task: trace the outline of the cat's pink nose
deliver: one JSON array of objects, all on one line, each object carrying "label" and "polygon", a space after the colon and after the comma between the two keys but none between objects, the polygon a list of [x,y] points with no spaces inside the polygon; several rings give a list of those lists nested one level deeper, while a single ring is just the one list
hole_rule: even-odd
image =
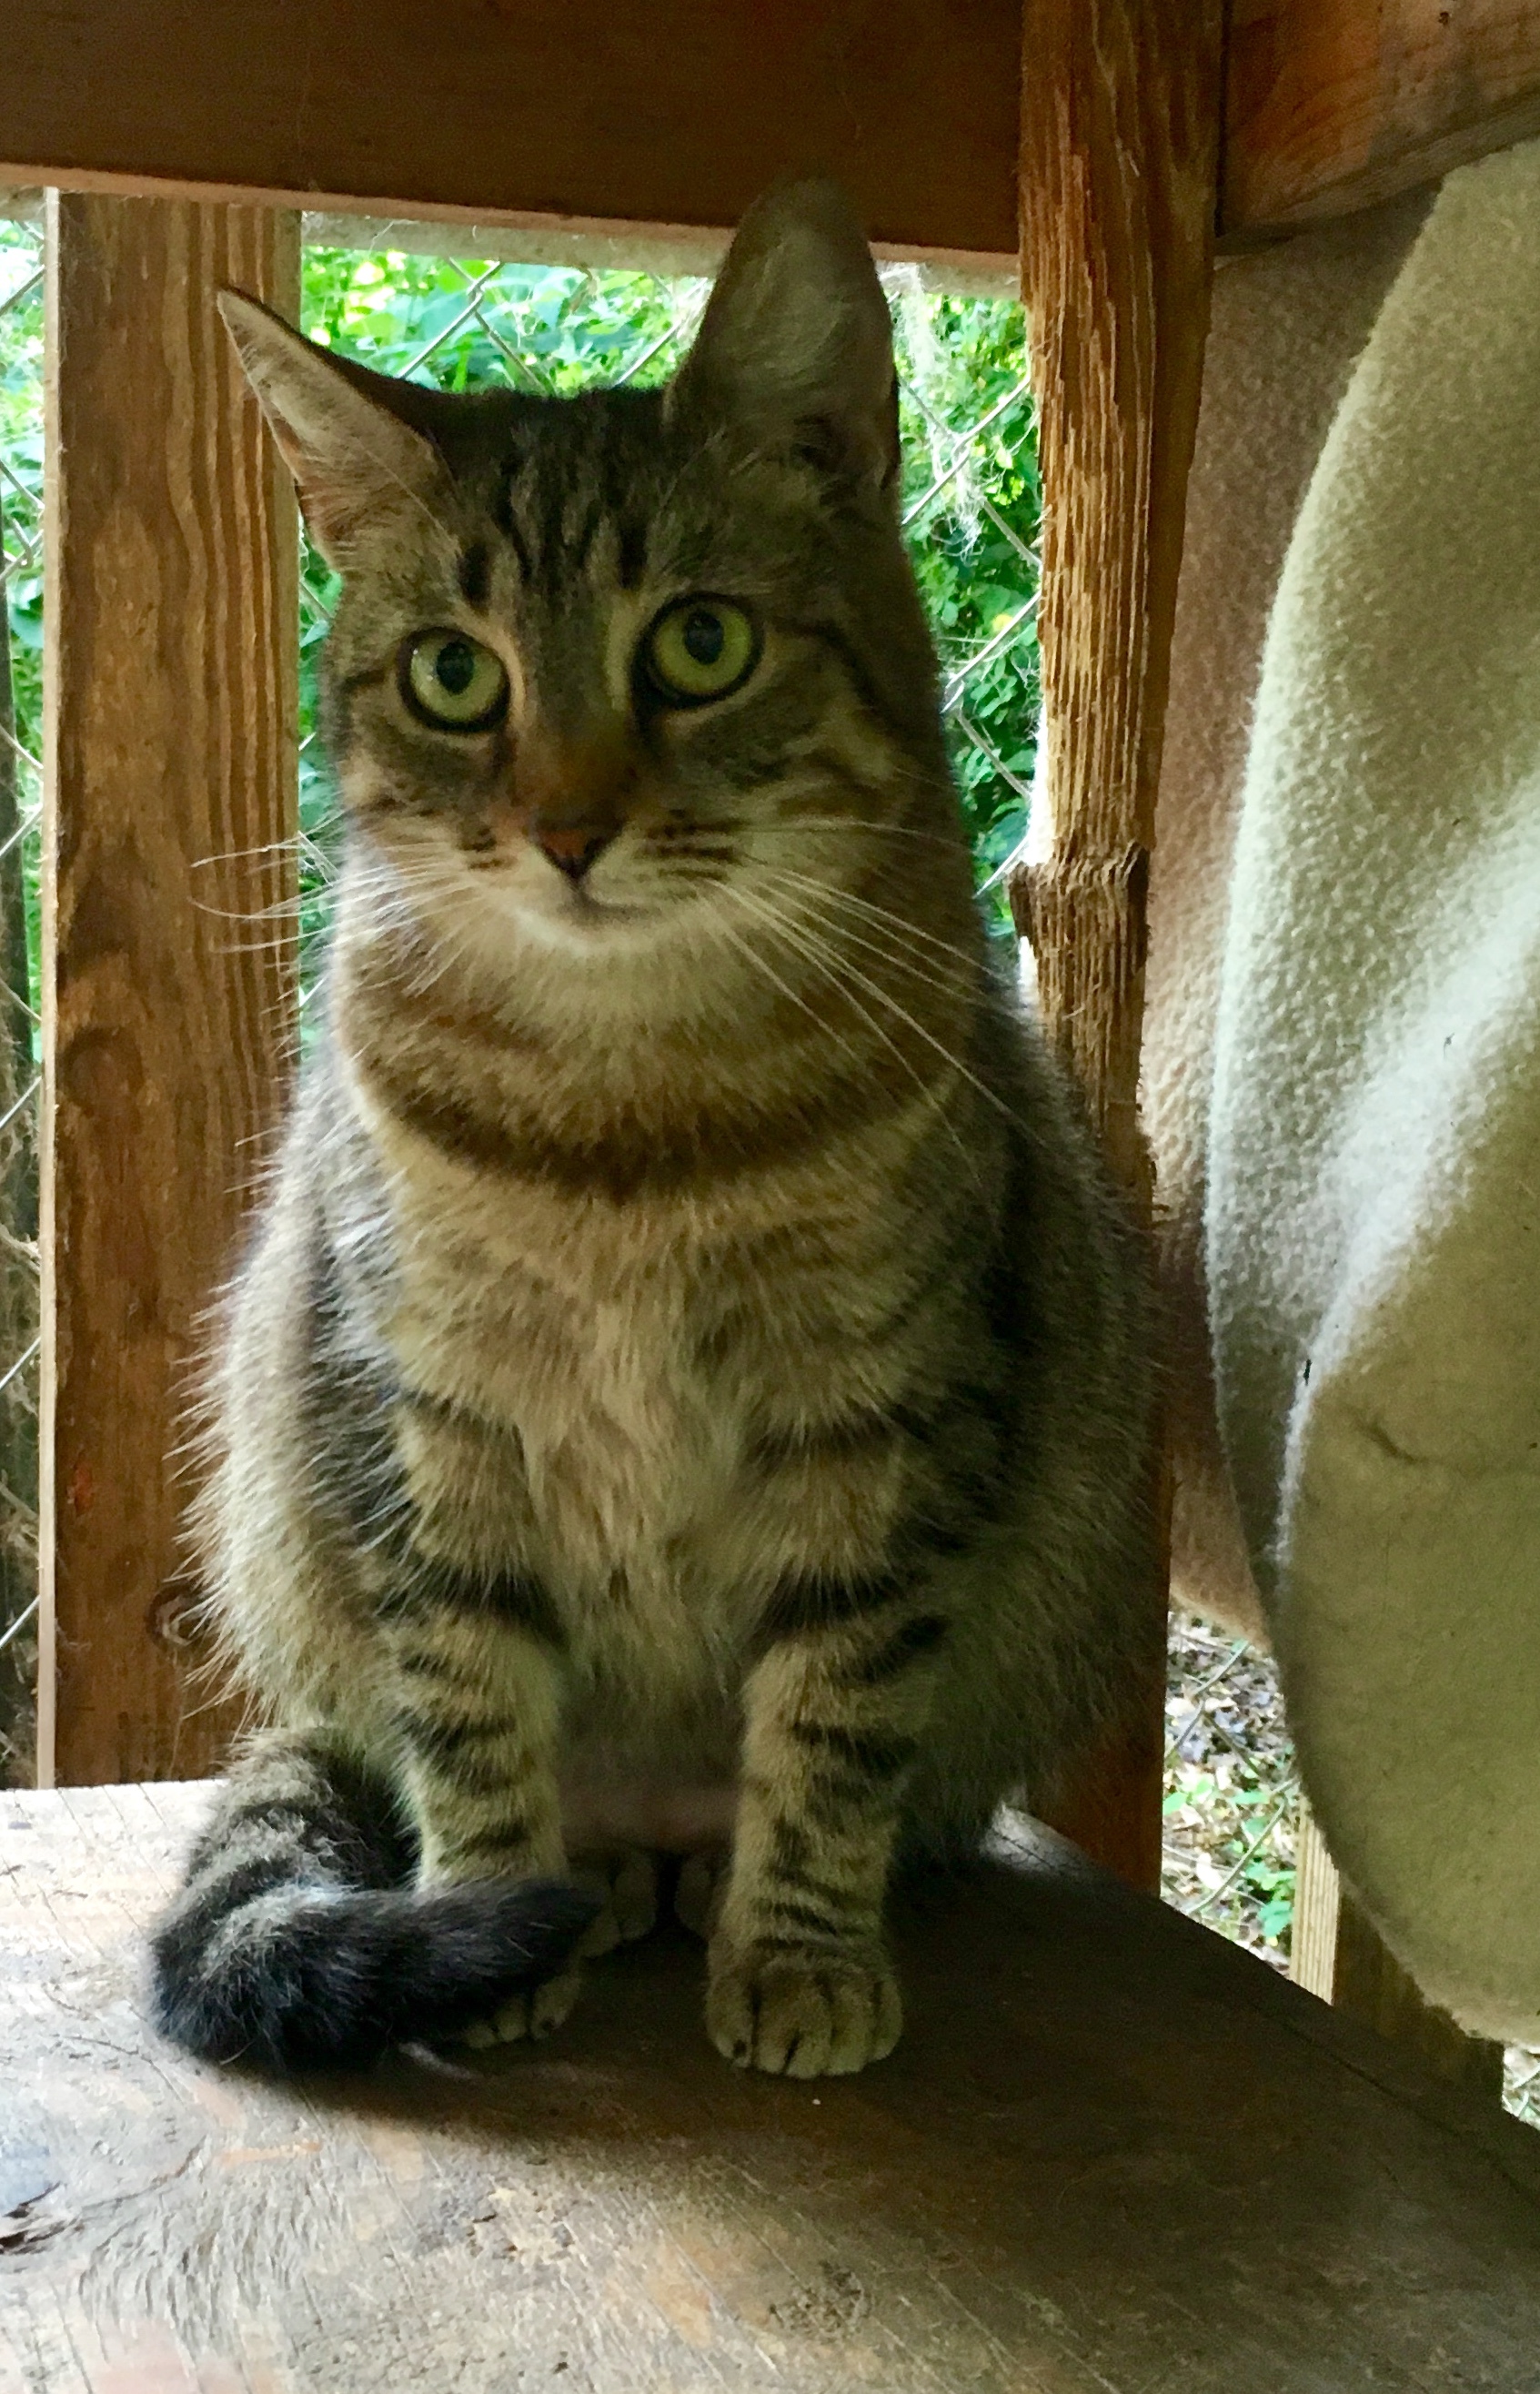
[{"label": "cat's pink nose", "polygon": [[530,835],[538,847],[562,873],[575,882],[580,881],[614,835],[612,830],[589,823],[544,824],[537,822],[530,825]]}]

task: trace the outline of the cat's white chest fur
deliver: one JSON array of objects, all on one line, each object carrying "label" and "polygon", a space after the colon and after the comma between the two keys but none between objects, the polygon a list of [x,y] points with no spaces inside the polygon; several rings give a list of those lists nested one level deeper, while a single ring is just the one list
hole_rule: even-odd
[{"label": "cat's white chest fur", "polygon": [[398,1197],[398,1306],[391,1340],[411,1378],[425,1391],[507,1437],[508,1489],[484,1486],[486,1505],[506,1495],[509,1541],[559,1598],[583,1609],[621,1588],[666,1603],[671,1587],[681,1595],[742,1469],[744,1423],[700,1357],[695,1290],[698,1269],[687,1244],[641,1236],[636,1223],[557,1192],[475,1180],[450,1167],[421,1169]]},{"label": "cat's white chest fur", "polygon": [[545,1289],[527,1285],[515,1308],[531,1335],[521,1386],[509,1393],[518,1422],[530,1499],[554,1577],[582,1583],[619,1569],[646,1573],[684,1554],[725,1500],[742,1456],[740,1427],[717,1401],[690,1348],[687,1288],[682,1269],[618,1277],[601,1291],[553,1299]]}]

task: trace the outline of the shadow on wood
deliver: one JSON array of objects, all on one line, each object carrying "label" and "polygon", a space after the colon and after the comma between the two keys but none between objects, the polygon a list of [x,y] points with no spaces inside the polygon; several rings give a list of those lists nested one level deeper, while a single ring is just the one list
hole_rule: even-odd
[{"label": "shadow on wood", "polygon": [[1349,2386],[1420,2387],[1434,2351],[1453,2384],[1530,2387],[1540,2339],[1540,2145],[1202,1928],[1092,1872],[1055,1842],[1025,1835],[964,1882],[909,1901],[901,1928],[910,2026],[895,2058],[855,2080],[796,2085],[735,2074],[703,2041],[699,1948],[666,1933],[596,1968],[581,2013],[549,2046],[455,2062],[400,2058],[370,2080],[281,2088],[190,2065],[152,2040],[140,2018],[138,1928],[165,1895],[201,1794],[167,1787],[0,1797],[0,1979],[12,2043],[0,2243],[0,2385],[60,2394],[136,2387],[234,2389],[565,2387],[604,2393],[868,2385],[889,2394],[1118,2394],[1180,2385],[1183,2394],[1316,2394]]}]

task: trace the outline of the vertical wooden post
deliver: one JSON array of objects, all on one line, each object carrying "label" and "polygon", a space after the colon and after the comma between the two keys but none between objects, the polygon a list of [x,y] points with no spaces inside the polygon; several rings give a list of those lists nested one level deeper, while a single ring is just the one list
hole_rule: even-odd
[{"label": "vertical wooden post", "polygon": [[1396,2043],[1410,2046],[1436,2074],[1495,2102],[1502,2098],[1505,2049],[1494,2041],[1467,2033],[1448,2013],[1429,2002],[1392,1954],[1338,1874],[1323,1836],[1308,1809],[1302,1806],[1298,1829],[1298,1874],[1290,1973],[1296,1981]]},{"label": "vertical wooden post", "polygon": [[[1147,1221],[1152,1177],[1136,1119],[1148,878],[1185,506],[1207,324],[1222,94],[1220,0],[1024,0],[1020,226],[1024,294],[1029,314],[1044,500],[1041,634],[1050,845],[1046,856],[1017,874],[1011,892],[1017,923],[1035,949],[1044,1028],[1078,1078],[1116,1169]],[[1158,1886],[1164,1710],[1163,1637],[1167,1502],[1158,1498],[1160,1624],[1152,1620],[1150,1681],[1125,1732],[1093,1762],[1054,1823],[1137,1885]]]},{"label": "vertical wooden post", "polygon": [[224,1270],[275,1112],[294,1003],[291,897],[296,822],[297,526],[288,481],[273,460],[212,301],[227,283],[292,309],[298,300],[298,218],[257,208],[51,194],[48,223],[46,771],[44,910],[45,1079],[40,1779],[72,1783],[196,1774],[215,1758],[228,1721],[188,1691],[187,1589],[177,1536],[187,1479],[173,1460],[203,1312]]}]

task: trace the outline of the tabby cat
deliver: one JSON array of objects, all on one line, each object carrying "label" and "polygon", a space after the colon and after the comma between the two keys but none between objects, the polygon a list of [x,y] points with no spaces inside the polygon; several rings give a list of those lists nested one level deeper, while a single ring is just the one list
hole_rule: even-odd
[{"label": "tabby cat", "polygon": [[1152,1373],[1143,1265],[1071,1101],[991,959],[943,743],[934,657],[899,533],[895,382],[888,311],[868,247],[838,191],[810,184],[773,192],[742,223],[685,365],[667,389],[447,396],[320,351],[249,298],[228,296],[225,316],[321,548],[345,577],[325,664],[325,737],[349,822],[319,1041],[227,1329],[202,1541],[214,1615],[262,1716],[154,1940],[160,2019],[193,2051],[282,2065],[365,2062],[392,2039],[542,2034],[570,2008],[583,1957],[651,1925],[659,1855],[686,1855],[679,1892],[708,1935],[707,2030],[729,2060],[802,2077],[855,2071],[892,2050],[901,2025],[883,1906],[897,1864],[974,1842],[1009,1790],[1040,1800],[1120,1703],[1157,1635],[1142,1515]]}]

